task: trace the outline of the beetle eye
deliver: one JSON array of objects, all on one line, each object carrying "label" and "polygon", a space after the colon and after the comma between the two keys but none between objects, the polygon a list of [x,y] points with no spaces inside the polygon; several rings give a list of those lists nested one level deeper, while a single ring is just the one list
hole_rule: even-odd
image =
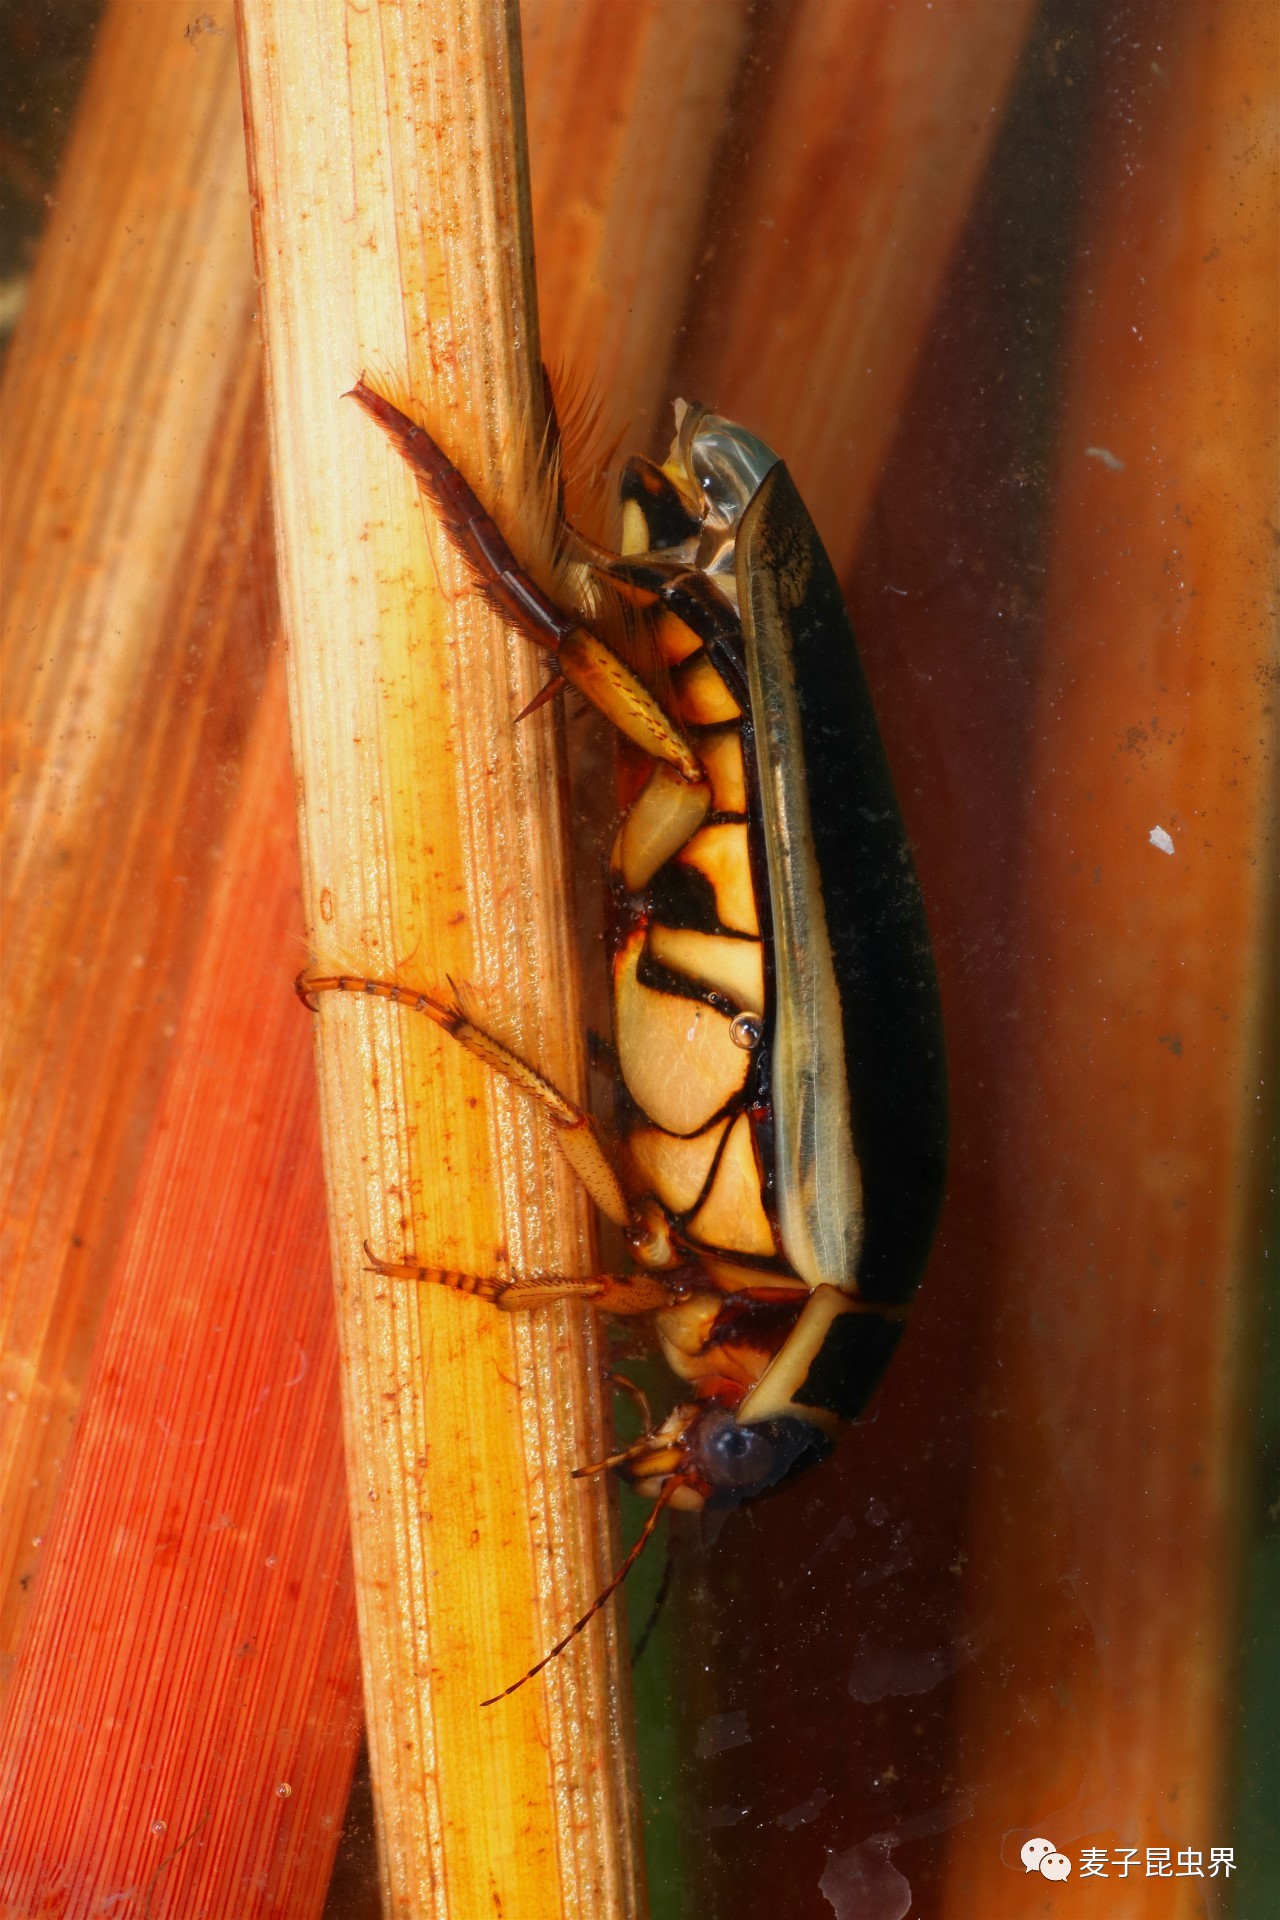
[{"label": "beetle eye", "polygon": [[728,1412],[716,1411],[703,1416],[686,1436],[695,1462],[715,1490],[714,1503],[724,1506],[765,1491],[789,1473],[811,1449],[816,1462],[829,1446],[823,1433],[803,1420],[784,1418],[742,1425]]}]

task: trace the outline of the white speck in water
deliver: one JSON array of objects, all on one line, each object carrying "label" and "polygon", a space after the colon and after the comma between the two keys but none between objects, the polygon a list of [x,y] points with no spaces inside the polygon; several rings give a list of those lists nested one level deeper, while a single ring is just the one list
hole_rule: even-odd
[{"label": "white speck in water", "polygon": [[1161,826],[1157,825],[1151,829],[1148,836],[1150,844],[1166,854],[1172,856],[1174,852],[1174,843],[1170,834]]},{"label": "white speck in water", "polygon": [[1124,470],[1125,462],[1107,448],[1095,446],[1089,446],[1084,449],[1085,456],[1097,460],[1111,471],[1120,472]]}]

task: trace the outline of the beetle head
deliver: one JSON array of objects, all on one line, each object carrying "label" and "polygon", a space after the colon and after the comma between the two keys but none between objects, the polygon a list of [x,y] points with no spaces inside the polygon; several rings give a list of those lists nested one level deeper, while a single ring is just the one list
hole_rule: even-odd
[{"label": "beetle head", "polygon": [[625,555],[657,550],[707,574],[730,602],[736,604],[735,551],[738,522],[779,456],[746,429],[697,405],[676,401],[676,433],[666,460],[660,467],[641,458],[632,458],[623,476],[624,528],[622,548]]},{"label": "beetle head", "polygon": [[724,529],[733,529],[779,456],[754,434],[737,424],[696,405],[676,401],[676,432],[664,471],[693,498],[700,502],[702,518]]},{"label": "beetle head", "polygon": [[714,1401],[679,1406],[655,1433],[627,1458],[623,1471],[638,1493],[688,1511],[727,1507],[763,1495],[826,1456],[833,1442],[822,1428],[800,1417],[779,1416],[748,1423],[739,1422],[731,1410]]}]

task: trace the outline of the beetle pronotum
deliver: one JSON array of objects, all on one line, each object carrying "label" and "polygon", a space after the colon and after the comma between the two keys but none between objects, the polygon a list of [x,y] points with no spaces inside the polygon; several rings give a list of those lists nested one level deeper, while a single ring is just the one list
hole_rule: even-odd
[{"label": "beetle pronotum", "polygon": [[[930,1248],[943,1189],[946,1125],[945,1069],[935,976],[920,892],[842,596],[818,536],[783,463],[751,433],[703,410],[678,404],[676,438],[664,466],[634,456],[623,471],[623,551],[608,554],[561,527],[556,582],[579,581],[583,603],[566,608],[525,571],[463,477],[424,429],[361,380],[352,395],[396,444],[487,600],[555,662],[548,694],[572,684],[620,733],[624,810],[610,861],[612,996],[619,1083],[616,1153],[607,1152],[593,1121],[499,1039],[464,990],[437,995],[354,974],[303,974],[299,993],[364,992],[422,1012],[537,1103],[594,1203],[624,1230],[638,1273],[492,1280],[369,1255],[378,1272],[467,1291],[510,1311],[575,1297],[609,1314],[651,1315],[660,1347],[689,1395],[658,1427],[607,1461],[655,1503],[639,1541],[583,1618],[508,1694],[560,1652],[622,1582],[664,1508],[731,1504],[768,1490],[825,1455],[841,1422],[859,1414],[893,1352]],[[599,631],[600,582],[644,624],[658,663],[652,686]]]}]

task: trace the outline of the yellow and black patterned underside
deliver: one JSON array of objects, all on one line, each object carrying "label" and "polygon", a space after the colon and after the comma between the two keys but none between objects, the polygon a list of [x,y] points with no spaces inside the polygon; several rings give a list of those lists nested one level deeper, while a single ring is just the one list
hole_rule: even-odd
[{"label": "yellow and black patterned underside", "polygon": [[[630,765],[631,795],[613,857],[615,1039],[624,1091],[620,1124],[635,1189],[654,1195],[699,1277],[691,1298],[658,1318],[670,1363],[701,1392],[741,1396],[741,1414],[857,1412],[887,1362],[928,1249],[940,1200],[946,1089],[928,937],[898,814],[842,601],[816,534],[782,465],[773,465],[736,526],[728,574],[721,542],[712,575],[696,564],[707,539],[688,471],[633,460],[624,485],[629,542],[645,551],[619,565],[620,578],[652,607],[665,706],[693,746],[706,776],[696,787],[636,754]],[[907,1121],[893,1113],[904,1063],[873,1084],[886,1046],[864,1015],[849,1016],[868,964],[892,1002],[886,1048],[916,1055],[909,1152],[899,1152]],[[898,904],[868,899],[860,861],[884,857],[887,839]],[[890,1109],[893,1128],[885,1152],[867,1151],[862,1138]],[[850,930],[838,917],[870,906],[877,926]],[[815,804],[811,755],[823,759]],[[875,937],[892,951],[868,958]]]}]

